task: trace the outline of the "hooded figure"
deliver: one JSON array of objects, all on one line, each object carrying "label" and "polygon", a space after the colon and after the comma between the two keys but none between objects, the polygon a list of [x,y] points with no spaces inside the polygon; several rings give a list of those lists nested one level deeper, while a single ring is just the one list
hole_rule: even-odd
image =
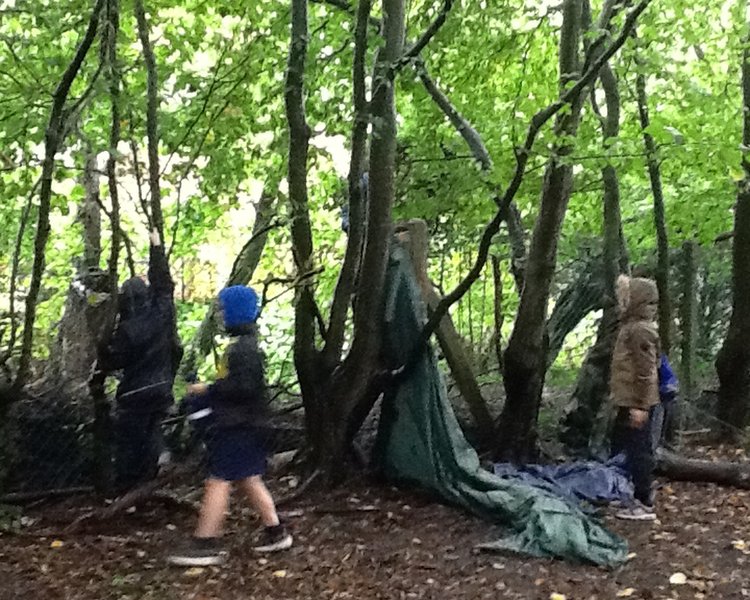
[{"label": "hooded figure", "polygon": [[116,394],[118,408],[148,412],[155,410],[167,410],[172,404],[172,385],[183,352],[176,331],[176,318],[173,299],[174,284],[171,278],[163,248],[151,245],[148,277],[151,285],[136,277],[129,279],[122,285],[118,300],[119,321],[108,347],[101,352],[104,370],[111,371],[122,369],[123,375]]},{"label": "hooded figure", "polygon": [[658,331],[655,321],[658,307],[658,290],[655,282],[649,279],[619,276],[616,286],[616,293],[620,314],[620,328],[614,348],[611,368],[610,391],[613,402],[616,406],[646,410],[659,403],[659,386],[658,371],[660,359],[660,345]]},{"label": "hooded figure", "polygon": [[654,460],[650,422],[653,407],[659,404],[659,389],[658,370],[660,362],[660,342],[655,322],[658,304],[658,292],[655,282],[649,279],[620,276],[615,287],[620,313],[620,328],[614,347],[611,367],[610,390],[613,403],[618,407],[612,435],[612,454],[625,453],[626,467],[634,486],[634,504],[617,513],[618,518],[633,520],[654,520],[656,516],[653,505],[654,500],[652,491]]},{"label": "hooded figure", "polygon": [[118,323],[109,344],[100,350],[99,366],[105,371],[123,370],[116,394],[115,438],[116,452],[115,459],[118,489],[127,490],[157,474],[160,453],[165,449],[160,424],[173,402],[172,387],[182,353],[176,327],[176,318],[173,298],[174,284],[171,278],[166,257],[157,235],[153,233],[150,247],[149,270],[149,286],[141,278],[131,278],[122,285],[118,300]]}]

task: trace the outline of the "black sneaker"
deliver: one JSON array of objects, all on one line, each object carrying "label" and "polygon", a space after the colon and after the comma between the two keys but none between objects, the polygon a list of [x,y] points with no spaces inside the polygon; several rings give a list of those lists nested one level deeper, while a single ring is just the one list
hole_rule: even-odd
[{"label": "black sneaker", "polygon": [[178,551],[170,554],[168,557],[169,564],[177,566],[200,567],[218,565],[223,564],[226,553],[223,549],[219,538],[199,538],[193,537],[184,546],[180,547]]},{"label": "black sneaker", "polygon": [[276,552],[288,549],[292,546],[293,542],[292,536],[285,529],[283,525],[276,525],[278,526],[266,527],[263,533],[263,538],[261,542],[253,548],[255,552],[266,553]]}]

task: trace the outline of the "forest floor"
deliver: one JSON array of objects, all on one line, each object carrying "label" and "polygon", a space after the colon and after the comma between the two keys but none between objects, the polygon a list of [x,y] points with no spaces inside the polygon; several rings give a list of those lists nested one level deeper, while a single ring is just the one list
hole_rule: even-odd
[{"label": "forest floor", "polygon": [[[260,558],[250,550],[259,525],[238,500],[228,525],[227,542],[230,553],[227,564],[219,568],[191,569],[168,567],[165,555],[190,532],[195,516],[192,509],[154,501],[113,521],[87,524],[74,534],[64,534],[65,525],[92,507],[81,498],[27,508],[20,533],[0,535],[0,600],[109,599],[277,599],[472,599],[493,598],[590,600],[623,597],[648,599],[679,598],[750,598],[750,492],[694,483],[663,483],[658,496],[658,521],[654,523],[622,523],[613,518],[614,508],[603,512],[604,523],[629,540],[631,556],[625,566],[612,570],[520,556],[478,553],[474,544],[498,538],[502,532],[464,513],[429,501],[421,495],[358,483],[333,493],[312,492],[284,508],[296,542],[289,552]],[[277,480],[274,488],[287,484]]]}]

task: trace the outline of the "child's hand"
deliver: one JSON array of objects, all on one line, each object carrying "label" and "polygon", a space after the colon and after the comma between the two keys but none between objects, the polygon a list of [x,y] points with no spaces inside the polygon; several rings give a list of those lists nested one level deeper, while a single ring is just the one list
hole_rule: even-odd
[{"label": "child's hand", "polygon": [[208,390],[208,385],[204,383],[195,383],[187,386],[187,393],[194,395],[200,395],[205,394]]},{"label": "child's hand", "polygon": [[649,411],[639,409],[631,408],[629,412],[629,423],[631,428],[640,429],[647,423],[649,415]]}]

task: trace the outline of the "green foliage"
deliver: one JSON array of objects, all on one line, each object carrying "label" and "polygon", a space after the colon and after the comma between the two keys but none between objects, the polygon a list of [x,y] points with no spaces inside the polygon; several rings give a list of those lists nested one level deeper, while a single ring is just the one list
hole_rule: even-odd
[{"label": "green foliage", "polygon": [[[276,0],[262,2],[147,0],[159,75],[161,151],[167,240],[179,292],[180,333],[188,341],[253,227],[252,205],[264,184],[284,179],[287,136],[283,99],[289,20],[289,3]],[[574,191],[561,240],[557,290],[566,284],[583,240],[599,240],[602,224],[600,168],[610,163],[620,176],[624,228],[633,262],[649,262],[655,246],[650,190],[635,99],[635,76],[646,74],[652,121],[649,131],[659,146],[671,246],[677,248],[687,238],[708,246],[719,233],[730,229],[740,154],[739,63],[744,16],[733,3],[714,0],[699,5],[678,0],[666,6],[655,4],[642,16],[638,34],[613,61],[622,99],[622,134],[603,149],[598,117],[586,105],[571,160],[575,173]],[[491,192],[504,189],[515,165],[513,148],[522,143],[528,122],[538,110],[556,98],[558,9],[549,3],[498,1],[481,4],[458,3],[422,57],[437,83],[481,135],[494,161],[493,172],[481,174],[464,143],[407,67],[398,80],[399,143],[396,218],[426,218],[432,237],[431,276],[448,291],[470,267],[482,228],[495,210]],[[19,221],[38,177],[50,97],[79,40],[91,3],[87,0],[63,2],[16,0],[0,7],[0,197],[0,313],[8,312],[9,275]],[[310,44],[306,80],[308,122],[313,130],[309,190],[318,274],[316,296],[324,316],[327,312],[345,247],[338,209],[347,201],[348,140],[352,126],[351,74],[354,16],[334,6],[310,2]],[[80,181],[86,143],[103,155],[108,150],[109,106],[106,72],[98,73],[99,52],[92,52],[71,92],[76,100],[92,89],[58,159],[53,202],[53,225],[36,334],[36,354],[46,355],[82,245],[77,208],[84,194]],[[138,195],[145,195],[145,76],[130,2],[122,5],[119,47],[123,84],[123,144],[118,148],[124,230],[132,242],[141,271],[146,249],[146,221]],[[293,294],[285,283],[268,286],[268,298],[276,298],[264,311],[262,323],[271,381],[294,382],[291,354]],[[493,289],[490,269],[452,312],[460,331],[481,355],[491,354]],[[516,199],[528,230],[537,216],[544,165],[555,137],[549,125],[542,131],[534,147],[527,175]],[[267,278],[289,279],[294,275],[287,229],[274,229],[253,283],[260,288]],[[492,250],[503,258],[505,336],[509,331],[518,300],[509,271],[507,236],[501,232]],[[36,208],[32,205],[19,256],[18,300],[23,298],[31,267]],[[407,37],[415,40],[434,16],[434,2],[418,1],[410,4]],[[371,27],[367,69],[372,69],[376,33]],[[108,251],[109,231],[104,214],[104,257]],[[110,206],[102,178],[103,205]],[[136,185],[136,165],[143,185]]]}]

